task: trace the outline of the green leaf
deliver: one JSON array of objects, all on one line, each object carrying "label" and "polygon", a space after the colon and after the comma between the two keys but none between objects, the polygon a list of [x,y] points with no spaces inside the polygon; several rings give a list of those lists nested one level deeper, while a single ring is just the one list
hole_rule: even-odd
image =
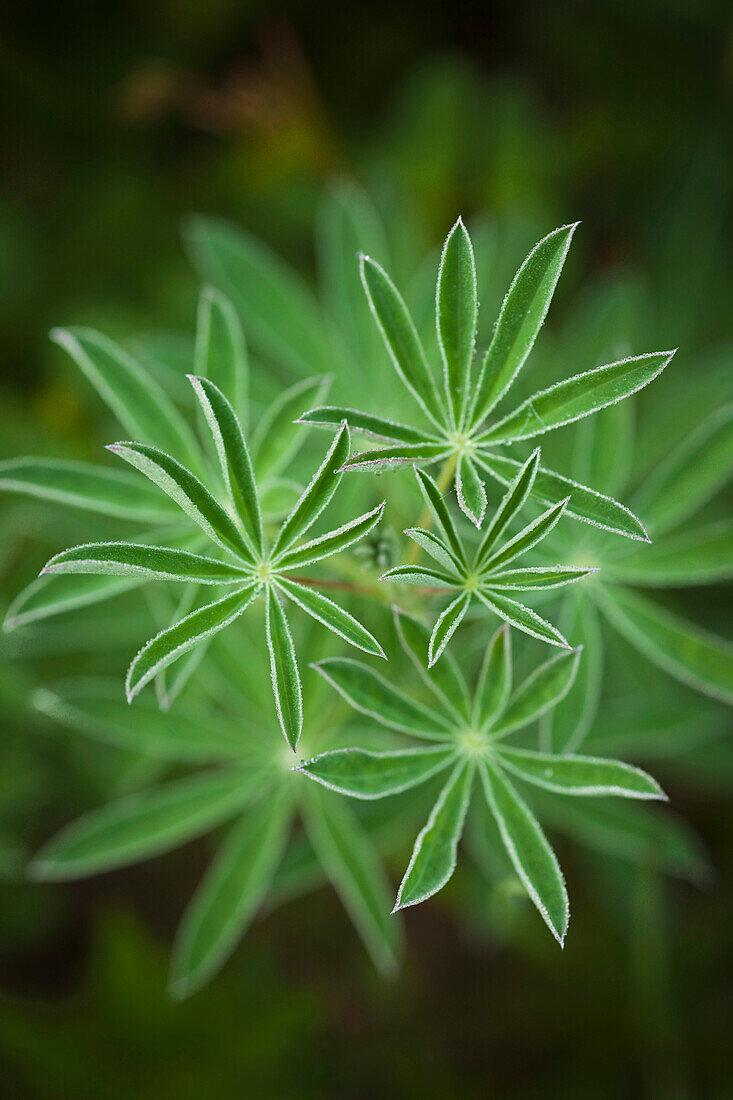
[{"label": "green leaf", "polygon": [[549,643],[569,649],[569,645],[566,640],[555,627],[540,616],[532,609],[527,607],[496,592],[488,593],[482,590],[477,590],[477,596],[487,607],[505,621],[532,636]]},{"label": "green leaf", "polygon": [[446,239],[439,267],[436,300],[436,315],[438,338],[444,366],[444,380],[446,394],[456,428],[461,424],[468,397],[478,311],[476,272],[472,242],[460,217]]},{"label": "green leaf", "polygon": [[298,606],[316,620],[350,644],[370,654],[382,657],[386,660],[386,655],[377,640],[350,614],[315,589],[279,576],[276,583],[279,589]]},{"label": "green leaf", "polygon": [[597,592],[600,608],[611,623],[642,655],[670,675],[698,691],[728,703],[733,703],[733,646],[723,638],[702,629],[642,596],[620,586],[605,586]]},{"label": "green leaf", "polygon": [[173,715],[160,710],[156,702],[140,699],[133,709],[120,697],[119,682],[98,678],[85,678],[54,683],[36,690],[32,700],[35,708],[71,729],[127,751],[179,762],[190,762],[251,759],[259,747],[259,740],[248,734],[239,723],[230,723],[209,712],[198,714],[189,707]]},{"label": "green leaf", "polygon": [[450,748],[420,749],[407,749],[373,753],[356,747],[323,753],[300,765],[297,769],[328,788],[339,793],[362,799],[377,799],[402,792],[423,783],[450,764],[455,758],[455,750]]},{"label": "green leaf", "polygon": [[431,631],[421,622],[397,607],[393,607],[395,625],[400,643],[423,681],[430,689],[439,701],[458,717],[466,720],[470,713],[470,705],[466,683],[455,659],[449,650],[443,654],[443,659],[428,672],[429,650]]},{"label": "green leaf", "polygon": [[663,814],[657,806],[621,799],[583,801],[578,799],[560,799],[537,790],[533,800],[540,803],[542,815],[556,827],[595,851],[642,865],[655,867],[697,882],[704,880],[708,866],[699,841],[690,828],[681,819],[677,819],[665,808]]},{"label": "green leaf", "polygon": [[498,746],[497,751],[498,762],[525,781],[552,791],[569,795],[596,796],[617,796],[640,799],[657,799],[666,800],[666,796],[655,780],[639,768],[617,761],[584,756],[550,754]]},{"label": "green leaf", "polygon": [[535,670],[515,691],[492,731],[493,736],[502,737],[535,721],[564,697],[572,686],[576,676],[582,649],[576,649],[555,655]]},{"label": "green leaf", "polygon": [[285,848],[292,809],[290,799],[281,795],[265,799],[249,810],[231,829],[217,853],[185,914],[178,930],[172,956],[169,991],[177,1000],[187,997],[207,983],[218,971],[232,952],[255,916]]},{"label": "green leaf", "polygon": [[320,202],[317,221],[318,274],[322,284],[324,301],[328,315],[338,322],[340,332],[348,342],[357,369],[363,371],[364,377],[372,377],[376,358],[384,356],[360,279],[359,254],[365,250],[386,263],[387,243],[379,215],[367,193],[351,179],[326,187]]},{"label": "green leaf", "polygon": [[111,598],[137,587],[144,582],[138,577],[93,576],[77,574],[69,574],[62,576],[39,576],[18,594],[8,607],[2,630],[7,632],[53,616]]},{"label": "green leaf", "polygon": [[312,665],[352,707],[375,720],[381,725],[419,737],[442,740],[450,737],[452,725],[451,719],[410,699],[382,677],[360,662],[346,658],[331,658]]},{"label": "green leaf", "polygon": [[177,514],[171,503],[127,471],[110,470],[93,464],[67,460],[29,457],[0,461],[0,490],[26,495],[34,498],[105,515],[144,522],[168,521]]},{"label": "green leaf", "polygon": [[543,748],[557,752],[576,752],[591,729],[597,716],[603,676],[603,637],[595,606],[585,593],[579,596],[576,590],[568,596],[559,622],[565,635],[570,637],[583,652],[572,690],[541,717],[540,743]]},{"label": "green leaf", "polygon": [[508,490],[495,513],[481,541],[475,557],[475,568],[480,568],[488,560],[492,548],[508,525],[521,509],[532,489],[540,459],[540,451],[538,447],[521,467],[509,486]]},{"label": "green leaf", "polygon": [[666,351],[627,358],[569,378],[533,395],[482,435],[479,442],[487,445],[529,438],[582,418],[615,403],[636,392],[657,377],[673,357],[675,351]]},{"label": "green leaf", "polygon": [[249,385],[249,370],[246,344],[239,317],[231,302],[213,287],[205,287],[200,294],[198,309],[194,361],[194,375],[211,380],[219,390],[228,396],[239,416],[244,417],[247,412],[247,404]]},{"label": "green leaf", "polygon": [[586,418],[578,423],[573,450],[572,476],[579,482],[596,486],[602,491],[612,494],[621,493],[627,485],[633,466],[634,424],[634,403],[630,401],[621,401],[600,411],[591,418]]},{"label": "green leaf", "polygon": [[263,536],[261,511],[251,461],[240,423],[232,406],[210,379],[188,376],[200,403],[213,436],[225,484],[238,515],[256,556],[261,557],[263,550]]},{"label": "green leaf", "polygon": [[440,442],[434,435],[393,421],[383,417],[340,406],[322,406],[311,409],[299,418],[298,423],[327,429],[338,430],[343,422],[347,422],[352,433],[357,433],[378,439],[420,446]]},{"label": "green leaf", "polygon": [[431,668],[439,659],[445,647],[463,618],[471,600],[471,592],[464,592],[448,605],[437,620],[430,639],[428,664]]},{"label": "green leaf", "polygon": [[656,536],[670,529],[698,511],[730,477],[733,466],[733,405],[729,404],[717,410],[680,444],[667,457],[646,480],[634,497],[634,506],[644,517],[648,527]]},{"label": "green leaf", "polygon": [[344,470],[371,471],[381,472],[407,465],[426,464],[433,464],[448,458],[450,451],[445,443],[398,444],[352,455],[343,467]]},{"label": "green leaf", "polygon": [[[649,542],[646,530],[640,521],[628,508],[611,498],[540,466],[532,487],[532,496],[544,504],[554,504],[572,498],[572,503],[567,509],[567,514],[590,525],[637,540]],[[482,451],[477,458],[479,465],[502,484],[508,485],[515,476],[521,465],[518,461],[499,455]]]},{"label": "green leaf", "polygon": [[288,622],[278,598],[272,588],[268,587],[266,597],[266,628],[272,683],[278,717],[284,735],[289,746],[295,751],[302,731],[303,717],[301,682],[294,645]]},{"label": "green leaf", "polygon": [[457,862],[457,849],[462,833],[469,802],[474,770],[472,764],[461,761],[456,767],[441,792],[424,827],[417,838],[409,865],[399,889],[394,911],[420,903],[437,893],[451,878]]},{"label": "green leaf", "polygon": [[416,467],[415,472],[416,477],[427,506],[437,527],[442,533],[455,557],[462,565],[466,565],[466,559],[462,544],[444,498],[434,480],[427,474]]},{"label": "green leaf", "polygon": [[510,386],[529,355],[546,315],[577,223],[557,229],[541,240],[529,254],[516,274],[505,299],[479,377],[470,418],[471,425],[477,426],[484,420]]},{"label": "green leaf", "polygon": [[279,525],[291,510],[301,493],[303,488],[302,484],[285,478],[275,478],[264,483],[260,488],[259,497],[264,524]]},{"label": "green leaf", "polygon": [[461,568],[460,563],[448,546],[434,532],[420,528],[407,528],[404,532],[410,538],[445,569],[450,573],[454,573]]},{"label": "green leaf", "polygon": [[[252,438],[252,453],[255,469],[261,482],[265,478],[273,478],[287,468],[301,448],[307,433],[302,430],[304,412],[313,402],[324,399],[332,382],[333,375],[304,379],[282,392],[268,407],[259,419]],[[341,423],[334,426],[340,431]]]},{"label": "green leaf", "polygon": [[556,857],[537,821],[515,790],[496,768],[482,763],[480,770],[487,801],[498,826],[505,847],[520,880],[556,939],[563,947],[569,919],[569,904],[563,876]]},{"label": "green leaf", "polygon": [[383,501],[379,506],[346,524],[300,546],[286,551],[277,560],[278,569],[283,569],[309,565],[346,549],[369,533],[381,520],[386,502]]},{"label": "green leaf", "polygon": [[212,772],[174,781],[124,797],[86,815],[69,825],[43,848],[31,865],[32,877],[46,881],[78,878],[128,865],[168,851],[224,822],[239,811],[263,790],[263,773],[228,770],[224,772]]},{"label": "green leaf", "polygon": [[486,560],[483,566],[483,574],[489,584],[497,567],[515,559],[524,554],[542,540],[550,533],[566,510],[567,504],[567,499],[551,507],[540,516],[525,527]]},{"label": "green leaf", "polygon": [[200,217],[189,218],[184,227],[184,235],[195,267],[204,281],[214,285],[230,299],[242,319],[250,340],[268,356],[300,373],[329,370],[339,363],[338,349],[322,319],[319,308],[305,283],[271,251],[244,231],[222,220]]},{"label": "green leaf", "polygon": [[440,427],[445,419],[445,413],[413,321],[402,298],[389,277],[381,266],[367,256],[361,256],[361,275],[369,303],[398,375],[432,421]]},{"label": "green leaf", "polygon": [[305,823],[309,838],[321,863],[357,930],[377,969],[382,972],[392,972],[396,969],[401,947],[401,927],[389,914],[389,887],[378,857],[370,839],[346,804],[332,795],[312,787],[304,804]]},{"label": "green leaf", "polygon": [[487,499],[484,485],[473,462],[464,453],[459,456],[456,475],[456,491],[459,504],[462,510],[475,526],[480,529],[486,511]]},{"label": "green leaf", "polygon": [[685,530],[666,536],[644,549],[643,553],[615,559],[604,567],[604,577],[628,583],[656,587],[680,587],[726,581],[733,577],[733,522],[725,520],[692,530]]},{"label": "green leaf", "polygon": [[396,583],[442,588],[454,588],[460,584],[460,578],[429,567],[405,565],[396,567],[387,571],[379,577],[380,581],[390,581]]},{"label": "green leaf", "polygon": [[147,578],[155,577],[207,584],[244,584],[251,578],[249,574],[233,565],[183,550],[121,542],[86,544],[68,549],[54,556],[44,567],[40,574],[98,574]]},{"label": "green leaf", "polygon": [[138,469],[165,493],[219,545],[252,563],[254,559],[248,544],[237,526],[225,510],[196,476],[170,456],[154,447],[130,442],[112,444],[107,448]]},{"label": "green leaf", "polygon": [[492,589],[524,590],[550,589],[564,586],[582,579],[594,573],[598,572],[598,568],[585,568],[565,566],[554,566],[550,567],[530,567],[507,571],[493,572],[484,579],[484,584]]},{"label": "green leaf", "polygon": [[103,335],[87,328],[57,329],[51,331],[51,339],[68,352],[131,437],[143,443],[152,442],[193,465],[200,463],[200,453],[191,430],[158,383],[121,347]]},{"label": "green leaf", "polygon": [[473,720],[475,724],[487,728],[495,723],[498,717],[503,713],[511,691],[513,671],[510,628],[505,623],[492,637],[487,648],[476,689],[473,707]]},{"label": "green leaf", "polygon": [[329,449],[321,465],[284,522],[275,541],[272,552],[273,556],[286,549],[310,528],[331,499],[341,479],[341,468],[349,453],[349,437],[348,426],[344,424]]},{"label": "green leaf", "polygon": [[243,613],[258,593],[259,585],[251,584],[194,611],[158,634],[141,649],[129,667],[126,679],[126,695],[130,702],[150,680],[194,646],[230,624]]}]

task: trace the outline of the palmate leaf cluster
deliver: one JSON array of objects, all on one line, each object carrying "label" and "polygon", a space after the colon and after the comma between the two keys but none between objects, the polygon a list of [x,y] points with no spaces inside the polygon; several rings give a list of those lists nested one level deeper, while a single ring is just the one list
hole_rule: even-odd
[{"label": "palmate leaf cluster", "polygon": [[[620,795],[628,798],[653,799],[665,797],[656,782],[641,770],[617,761],[565,754],[550,754],[502,745],[504,738],[538,720],[568,693],[575,678],[581,651],[575,649],[551,658],[514,689],[510,632],[506,625],[491,638],[474,692],[469,692],[457,663],[447,660],[440,680],[432,668],[425,678],[434,698],[431,709],[414,700],[359,662],[338,657],[318,664],[318,670],[353,707],[380,723],[399,732],[438,743],[439,747],[375,752],[351,748],[327,752],[300,766],[303,772],[335,791],[363,799],[383,798],[422,784],[435,775],[450,772],[416,844],[399,890],[395,910],[424,901],[444,886],[453,873],[475,779],[479,780],[514,868],[556,938],[563,944],[569,917],[568,899],[558,862],[537,821],[512,784],[513,777],[563,795],[582,796]],[[397,629],[407,654],[421,662],[431,646],[422,624],[397,612]]]},{"label": "palmate leaf cluster", "polygon": [[[615,499],[624,487],[611,462],[574,462],[561,474],[543,465],[539,448],[523,458],[513,446],[579,419],[586,453],[611,451],[626,399],[657,376],[671,358],[669,351],[616,359],[540,390],[504,416],[494,412],[523,368],[545,318],[576,226],[563,227],[539,241],[514,277],[484,356],[476,353],[478,282],[471,238],[460,219],[448,236],[439,265],[434,318],[443,379],[432,370],[408,308],[381,264],[355,253],[373,229],[358,202],[339,209],[337,238],[355,246],[332,270],[333,305],[350,320],[350,349],[321,321],[293,277],[258,246],[217,223],[196,222],[189,232],[198,265],[217,286],[202,292],[189,379],[195,429],[166,390],[181,392],[171,368],[160,370],[89,329],[54,333],[131,438],[108,448],[134,470],[46,459],[10,459],[0,466],[2,488],[139,526],[132,538],[87,541],[56,554],[7,612],[6,630],[18,630],[140,588],[146,593],[158,630],[131,661],[124,691],[95,678],[52,684],[36,693],[37,708],[75,730],[167,763],[175,775],[86,815],[49,843],[33,865],[38,878],[70,878],[132,863],[226,825],[217,853],[181,924],[173,959],[172,989],[183,996],[213,976],[261,907],[326,879],[334,885],[378,968],[392,969],[399,958],[400,928],[378,852],[392,856],[420,830],[394,907],[397,911],[434,895],[454,872],[461,835],[483,836],[488,811],[514,873],[560,943],[566,934],[569,902],[557,859],[534,814],[592,838],[594,828],[607,831],[597,847],[657,845],[657,821],[614,810],[596,827],[579,807],[601,795],[648,801],[665,797],[652,777],[624,762],[576,752],[597,721],[602,643],[596,608],[638,644],[645,656],[696,687],[730,683],[723,641],[701,635],[675,659],[670,614],[619,587],[619,580],[647,584],[655,569],[673,582],[729,575],[731,555],[727,529],[649,547],[649,536],[682,521],[719,486],[730,462],[730,418],[720,411],[626,505]],[[413,428],[375,412],[357,412],[380,340],[426,423]],[[285,389],[261,415],[253,414],[243,320],[259,354],[316,374]],[[330,655],[314,662],[313,684],[295,654],[297,646],[312,664],[325,640],[359,648],[371,662]],[[390,478],[386,502],[375,504],[369,480],[354,473],[408,467],[409,479]],[[404,658],[419,672],[421,696],[401,691]],[[311,426],[335,433],[324,458],[306,438]],[[257,668],[269,665],[270,702],[260,708]],[[686,861],[685,841],[670,829],[668,859]],[[331,369],[347,402],[324,405]],[[530,671],[513,686],[512,648]],[[374,450],[351,453],[354,436],[378,441]],[[555,647],[551,658],[536,658],[537,641]],[[517,787],[533,787],[531,810]],[[569,585],[558,610],[543,611]],[[691,507],[676,504],[675,481]],[[214,769],[178,775],[201,763]],[[416,749],[404,737],[433,742]],[[191,702],[200,684],[206,703]],[[390,533],[404,527],[407,544]]]}]

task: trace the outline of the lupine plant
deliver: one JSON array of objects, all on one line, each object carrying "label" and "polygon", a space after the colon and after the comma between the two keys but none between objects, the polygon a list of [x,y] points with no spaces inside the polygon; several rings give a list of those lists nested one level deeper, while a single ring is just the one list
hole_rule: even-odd
[{"label": "lupine plant", "polygon": [[[512,784],[513,777],[556,793],[573,796],[619,795],[630,798],[656,799],[665,797],[655,780],[642,771],[622,762],[568,754],[551,754],[503,745],[505,737],[535,722],[565,696],[572,686],[581,652],[575,649],[549,659],[513,690],[510,630],[506,624],[490,640],[474,692],[469,693],[457,663],[445,660],[441,677],[432,669],[424,678],[434,697],[432,709],[411,698],[362,663],[339,657],[319,663],[318,670],[353,707],[385,726],[407,735],[439,743],[435,748],[410,748],[379,752],[350,748],[326,752],[300,766],[303,772],[326,787],[355,798],[378,799],[421,785],[437,774],[450,773],[417,840],[398,894],[394,911],[424,901],[441,889],[452,876],[475,780],[479,780],[506,849],[517,874],[558,942],[564,942],[569,916],[568,898],[559,864],[536,819]],[[408,655],[422,662],[430,644],[420,623],[397,611],[398,633]]]},{"label": "lupine plant", "polygon": [[[79,819],[48,844],[31,867],[40,878],[70,878],[136,862],[235,819],[181,926],[174,954],[172,990],[185,996],[214,975],[260,907],[326,879],[335,886],[378,967],[389,970],[398,961],[400,932],[377,851],[400,867],[403,843],[427,816],[397,895],[395,912],[433,896],[452,877],[464,823],[481,801],[493,818],[513,872],[561,944],[568,928],[568,898],[556,856],[516,784],[542,788],[564,803],[600,795],[647,801],[665,797],[654,779],[629,763],[576,753],[595,716],[588,667],[600,677],[597,640],[576,609],[595,605],[605,563],[580,544],[574,565],[556,564],[551,545],[575,546],[566,532],[590,524],[597,546],[634,545],[634,554],[611,550],[608,557],[642,571],[649,535],[661,527],[654,506],[679,521],[689,513],[674,503],[673,479],[693,477],[681,457],[671,457],[657,495],[636,494],[635,513],[598,486],[541,465],[540,449],[522,457],[513,446],[606,409],[604,419],[666,367],[672,352],[639,354],[569,376],[500,415],[495,411],[524,366],[545,319],[576,227],[567,225],[542,239],[516,272],[484,355],[477,354],[478,279],[471,237],[460,218],[448,235],[438,268],[435,315],[441,374],[432,369],[404,300],[379,262],[351,255],[377,335],[425,422],[413,428],[379,412],[358,412],[369,362],[352,378],[353,357],[339,370],[338,342],[328,321],[320,332],[303,295],[277,265],[221,227],[196,222],[194,253],[218,287],[202,291],[193,352],[184,369],[195,399],[186,418],[172,370],[159,372],[112,341],[82,328],[54,333],[131,438],[108,448],[135,471],[48,459],[11,459],[0,466],[1,487],[143,529],[127,538],[100,536],[55,554],[9,609],[5,630],[15,630],[142,591],[154,635],[131,661],[124,684],[93,676],[46,685],[36,695],[36,706],[65,725],[178,769],[164,783],[144,788]],[[286,370],[310,370],[263,410],[250,393],[250,374],[271,391],[272,363],[283,348]],[[699,503],[713,490],[715,457],[729,446],[720,415],[704,435]],[[386,501],[375,500],[375,481],[355,474],[404,467],[410,476],[391,475]],[[572,582],[557,626],[534,610]],[[314,450],[311,426],[335,433],[325,455]],[[418,673],[417,694],[401,690],[406,663]],[[383,796],[400,794],[405,814],[379,809]],[[243,318],[264,361],[249,362]],[[344,641],[368,655],[370,664],[340,655]],[[202,763],[218,764],[216,771],[180,776],[179,769]],[[322,403],[333,380],[346,400],[337,406]],[[378,441],[374,450],[351,452],[355,435]],[[269,665],[269,698],[263,707],[263,668]],[[296,639],[316,675],[296,660]],[[306,613],[287,621],[284,602]],[[342,315],[361,316],[350,297]],[[448,598],[436,618],[427,607]],[[350,241],[369,220],[354,221]],[[434,742],[417,749],[405,737]],[[515,564],[529,550],[532,564]]]}]

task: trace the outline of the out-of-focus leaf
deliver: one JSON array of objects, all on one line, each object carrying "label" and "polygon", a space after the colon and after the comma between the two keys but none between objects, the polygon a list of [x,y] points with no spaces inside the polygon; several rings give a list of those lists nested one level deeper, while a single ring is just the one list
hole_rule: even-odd
[{"label": "out-of-focus leaf", "polygon": [[474,722],[484,727],[490,727],[505,709],[511,691],[513,670],[512,666],[511,635],[508,625],[504,624],[493,636],[487,648],[478,681],[474,701]]},{"label": "out-of-focus leaf", "polygon": [[623,582],[654,587],[682,587],[728,580],[733,576],[733,523],[726,520],[698,528],[664,535],[641,553],[615,558],[604,567],[604,574]]},{"label": "out-of-focus leaf", "polygon": [[338,362],[337,348],[306,285],[266,247],[239,228],[215,218],[194,217],[189,219],[183,230],[194,265],[202,278],[215,286],[230,299],[241,316],[248,336],[263,352],[297,372],[310,374],[331,370]]},{"label": "out-of-focus leaf", "polygon": [[[299,425],[309,423],[304,419],[306,410],[315,402],[324,399],[331,384],[332,376],[304,379],[279,394],[259,419],[252,438],[252,457],[259,480],[277,476],[288,467],[300,449],[306,434]],[[339,431],[342,425],[340,420],[333,428]]]},{"label": "out-of-focus leaf", "polygon": [[237,413],[245,424],[248,413],[249,371],[246,343],[239,318],[231,302],[213,287],[205,287],[200,295],[197,319],[194,372],[199,377],[210,379],[231,401]]},{"label": "out-of-focus leaf", "polygon": [[597,594],[601,610],[621,634],[647,658],[666,672],[697,690],[726,702],[733,703],[733,646],[723,638],[704,630],[635,592],[620,586],[604,586]]},{"label": "out-of-focus leaf", "polygon": [[43,880],[59,880],[77,878],[123,866],[165,852],[231,818],[263,789],[263,774],[255,771],[228,770],[203,774],[175,781],[131,795],[91,812],[68,826],[40,851],[30,867],[34,877]]},{"label": "out-of-focus leaf", "polygon": [[51,338],[71,356],[131,437],[143,443],[152,443],[194,466],[200,463],[200,454],[193,434],[162,388],[125,350],[104,335],[85,328],[63,329],[52,329]]},{"label": "out-of-focus leaf", "polygon": [[634,506],[643,516],[650,530],[657,536],[694,514],[730,477],[733,466],[733,405],[729,404],[717,410],[671,453],[644,482],[634,498]]},{"label": "out-of-focus leaf", "polygon": [[84,678],[57,682],[37,689],[33,696],[33,703],[36,708],[74,731],[80,731],[96,739],[133,752],[179,762],[195,761],[240,760],[253,754],[259,747],[261,738],[243,730],[241,723],[227,722],[215,714],[207,712],[198,714],[189,707],[172,715],[160,710],[156,703],[141,699],[132,709],[123,698],[118,681]]},{"label": "out-of-focus leaf", "polygon": [[540,721],[540,742],[545,749],[557,752],[576,752],[592,727],[598,711],[603,670],[603,638],[595,606],[585,595],[580,598],[573,592],[573,598],[567,600],[560,621],[563,631],[582,651],[574,683],[568,693],[543,715]]},{"label": "out-of-focus leaf", "polygon": [[173,504],[138,478],[123,470],[113,470],[87,463],[68,460],[27,457],[0,461],[0,490],[27,495],[42,500],[97,513],[140,522],[169,521],[177,515]]},{"label": "out-of-focus leaf", "polygon": [[224,964],[256,914],[284,849],[291,812],[290,800],[280,793],[279,797],[264,799],[246,812],[224,840],[184,916],[178,931],[172,955],[169,990],[177,1000],[189,996],[208,982]]},{"label": "out-of-focus leaf", "polygon": [[340,897],[377,969],[383,972],[392,972],[396,969],[402,946],[401,926],[389,913],[389,887],[378,857],[369,838],[347,806],[333,794],[311,787],[304,805],[306,827],[310,840],[327,875]]}]

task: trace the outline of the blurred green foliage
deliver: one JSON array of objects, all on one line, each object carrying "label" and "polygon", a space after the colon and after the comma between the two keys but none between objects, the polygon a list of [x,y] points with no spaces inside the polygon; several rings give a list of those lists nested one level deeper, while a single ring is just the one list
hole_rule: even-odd
[{"label": "blurred green foliage", "polygon": [[[392,271],[403,286],[427,255],[410,303],[429,302],[434,253],[458,211],[486,226],[484,302],[494,307],[528,246],[555,225],[582,217],[583,226],[533,362],[532,383],[566,375],[601,353],[599,327],[629,339],[621,354],[680,344],[673,370],[637,402],[639,475],[669,451],[680,430],[733,396],[730,302],[733,289],[730,8],[721,0],[603,3],[460,5],[283,5],[185,0],[95,8],[78,1],[64,6],[8,3],[1,26],[0,339],[3,407],[1,457],[30,453],[94,458],[107,425],[45,333],[53,324],[89,323],[125,341],[164,327],[180,345],[190,336],[198,287],[177,237],[183,217],[193,212],[221,214],[267,241],[311,281],[319,274],[311,237],[325,183],[355,176],[374,198],[387,229]],[[386,987],[371,972],[332,895],[320,891],[255,926],[226,974],[182,1008],[164,1002],[165,958],[173,924],[206,858],[199,845],[153,864],[62,890],[23,882],[24,859],[52,830],[89,806],[157,778],[156,764],[59,729],[27,705],[35,684],[84,667],[121,678],[139,632],[130,600],[85,650],[66,623],[1,639],[0,689],[5,718],[0,758],[0,967],[4,990],[0,1035],[4,1095],[14,1098],[239,1095],[283,1097],[452,1095],[512,1097],[725,1096],[728,1000],[722,976],[730,948],[732,849],[727,819],[733,758],[726,714],[654,671],[617,638],[609,649],[600,721],[587,746],[652,762],[685,825],[663,851],[653,832],[628,831],[636,869],[618,848],[598,866],[570,842],[560,851],[576,886],[574,935],[560,958],[508,881],[487,903],[479,870],[453,882],[443,904],[409,917],[410,946],[404,975]],[[20,500],[2,500],[1,596],[6,605],[51,552],[85,537],[84,526]],[[711,586],[674,594],[687,615],[722,632],[731,619],[729,595]],[[662,699],[657,738],[632,747],[634,717]],[[659,865],[682,872],[683,881],[659,879]],[[554,826],[573,835],[584,823],[559,820]],[[598,827],[595,841],[608,852],[609,833]],[[463,907],[480,917],[457,922]]]}]

